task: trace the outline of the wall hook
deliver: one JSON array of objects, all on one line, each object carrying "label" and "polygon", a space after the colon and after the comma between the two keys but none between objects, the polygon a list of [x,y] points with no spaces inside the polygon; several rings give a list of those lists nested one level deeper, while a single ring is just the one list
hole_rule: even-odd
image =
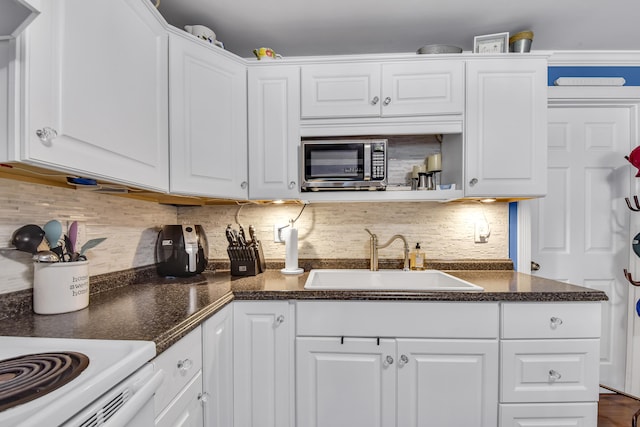
[{"label": "wall hook", "polygon": [[629,209],[635,212],[636,212],[640,211],[640,203],[638,199],[638,196],[633,196],[635,207],[633,207],[629,198],[627,197],[625,197],[625,201]]},{"label": "wall hook", "polygon": [[627,270],[628,269],[624,269],[624,273],[625,277],[631,284],[635,286],[640,287],[640,281],[634,281],[631,275]]}]

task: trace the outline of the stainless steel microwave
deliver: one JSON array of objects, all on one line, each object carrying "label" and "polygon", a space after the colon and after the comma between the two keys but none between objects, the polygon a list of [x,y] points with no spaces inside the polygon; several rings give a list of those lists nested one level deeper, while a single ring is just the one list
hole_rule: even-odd
[{"label": "stainless steel microwave", "polygon": [[385,190],[387,183],[387,139],[355,139],[353,140],[314,140],[302,141],[301,158],[301,191],[342,190]]}]

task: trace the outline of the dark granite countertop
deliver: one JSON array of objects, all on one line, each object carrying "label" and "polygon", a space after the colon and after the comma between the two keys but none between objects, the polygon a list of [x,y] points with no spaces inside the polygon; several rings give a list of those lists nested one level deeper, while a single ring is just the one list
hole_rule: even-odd
[{"label": "dark granite countertop", "polygon": [[[89,307],[75,312],[51,315],[38,315],[29,310],[18,310],[0,318],[0,335],[46,337],[145,340],[155,342],[159,354],[220,309],[233,300],[315,299],[332,300],[466,301],[600,301],[608,299],[603,292],[506,270],[447,270],[450,274],[483,287],[485,292],[329,291],[308,291],[303,288],[309,272],[299,275],[284,275],[277,270],[270,270],[257,276],[233,277],[226,270],[208,271],[190,278],[165,278],[147,272],[143,282],[108,288],[96,284],[97,292],[92,291]],[[6,303],[0,312],[9,311]]]}]

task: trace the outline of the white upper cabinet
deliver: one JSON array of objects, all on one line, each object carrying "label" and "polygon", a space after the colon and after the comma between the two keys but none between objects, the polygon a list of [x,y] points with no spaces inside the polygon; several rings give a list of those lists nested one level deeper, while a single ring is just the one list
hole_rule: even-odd
[{"label": "white upper cabinet", "polygon": [[545,58],[480,59],[467,61],[465,133],[465,196],[478,197],[525,197],[542,196],[546,194],[547,112],[547,62]]},{"label": "white upper cabinet", "polygon": [[32,3],[42,13],[23,33],[23,92],[24,124],[22,143],[8,150],[13,160],[22,161],[43,167],[159,191],[168,190],[168,143],[167,36],[162,19],[151,3],[137,0],[88,1],[84,0],[41,1]]},{"label": "white upper cabinet", "polygon": [[0,40],[12,38],[16,37],[36,18],[39,13],[32,5],[25,0],[5,0],[2,5],[2,13],[0,16]]},{"label": "white upper cabinet", "polygon": [[233,59],[218,48],[185,34],[170,33],[169,76],[170,98],[170,151],[171,155],[170,176],[170,189],[172,193],[225,198],[246,199],[248,194],[247,159],[247,136],[246,67],[241,61]]},{"label": "white upper cabinet", "polygon": [[404,62],[377,63],[373,62],[303,65],[301,75],[302,99],[301,118],[374,117],[381,117],[460,114],[463,110],[464,92],[464,61],[408,61]]},{"label": "white upper cabinet", "polygon": [[300,71],[298,66],[270,66],[250,68],[248,72],[249,164],[249,199],[299,199],[298,147],[300,143],[299,129],[300,93]]}]

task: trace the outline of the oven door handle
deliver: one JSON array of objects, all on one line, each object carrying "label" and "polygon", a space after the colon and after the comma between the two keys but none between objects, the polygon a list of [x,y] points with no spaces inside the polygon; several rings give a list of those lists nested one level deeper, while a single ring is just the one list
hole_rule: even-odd
[{"label": "oven door handle", "polygon": [[161,369],[153,374],[133,395],[104,425],[104,427],[113,426],[126,426],[129,421],[133,419],[149,400],[153,399],[154,394],[161,384],[164,377],[164,372]]}]

